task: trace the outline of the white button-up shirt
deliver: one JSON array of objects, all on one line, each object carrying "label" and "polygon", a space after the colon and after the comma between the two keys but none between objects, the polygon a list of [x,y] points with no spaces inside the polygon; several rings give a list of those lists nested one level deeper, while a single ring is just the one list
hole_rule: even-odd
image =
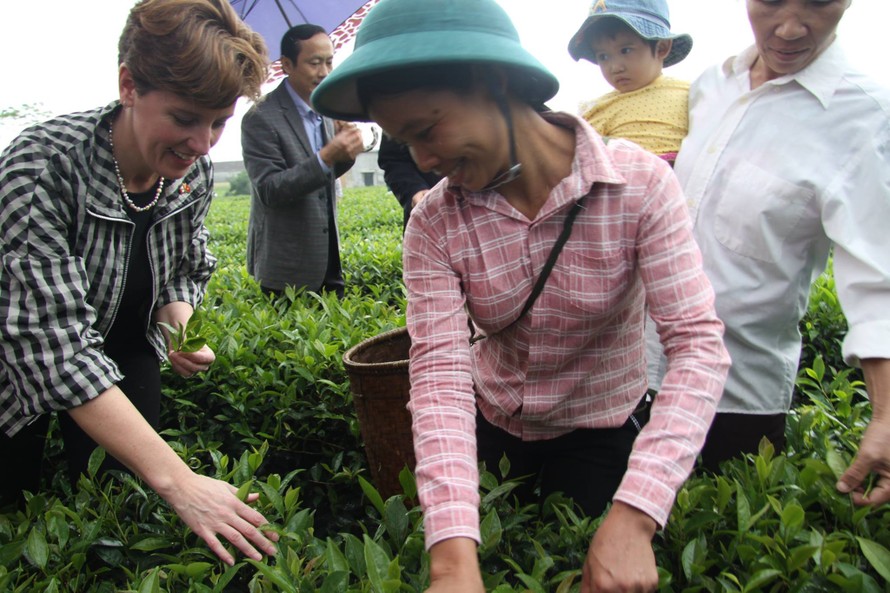
[{"label": "white button-up shirt", "polygon": [[[789,410],[802,345],[798,324],[804,314],[811,285],[825,267],[833,245],[836,288],[850,328],[842,348],[846,361],[853,365],[863,358],[890,358],[890,92],[850,68],[836,42],[806,68],[798,73],[777,78],[751,91],[749,70],[757,55],[754,47],[703,74],[692,86],[690,97],[690,129],[674,167],[685,193],[707,273],[715,289],[718,314],[726,326],[725,341],[733,361],[719,411],[768,415]],[[650,355],[650,382],[659,386],[658,359]],[[650,354],[656,346],[650,332]]]}]

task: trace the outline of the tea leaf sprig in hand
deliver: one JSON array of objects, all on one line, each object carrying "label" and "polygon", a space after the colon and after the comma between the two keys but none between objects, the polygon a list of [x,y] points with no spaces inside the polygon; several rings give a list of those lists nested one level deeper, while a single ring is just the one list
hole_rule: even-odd
[{"label": "tea leaf sprig in hand", "polygon": [[169,332],[170,346],[172,351],[189,353],[198,351],[206,345],[207,340],[200,336],[200,331],[202,322],[196,312],[185,325],[177,322],[176,327],[164,322],[158,322],[158,324]]}]

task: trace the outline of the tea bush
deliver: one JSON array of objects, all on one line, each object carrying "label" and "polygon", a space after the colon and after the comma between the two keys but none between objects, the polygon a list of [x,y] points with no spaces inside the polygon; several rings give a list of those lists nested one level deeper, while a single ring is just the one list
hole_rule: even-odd
[{"label": "tea bush", "polygon": [[[262,562],[242,560],[232,567],[223,566],[154,493],[129,475],[101,481],[85,475],[74,490],[66,482],[57,431],[52,432],[47,450],[44,489],[30,498],[24,510],[0,513],[0,592],[97,592],[372,592],[421,591],[428,582],[429,569],[412,475],[402,472],[404,494],[384,500],[371,484],[342,358],[343,351],[369,337],[404,324],[405,291],[401,281],[401,208],[383,188],[348,189],[340,207],[343,262],[348,289],[343,300],[292,290],[279,299],[266,298],[244,270],[248,197],[238,196],[216,198],[208,220],[219,265],[201,312],[202,334],[218,354],[214,367],[200,377],[185,380],[165,371],[164,436],[193,468],[261,493],[257,506],[281,536],[278,555]],[[654,541],[663,591],[800,591],[890,592],[890,518],[888,508],[860,509],[833,488],[839,471],[852,457],[870,415],[859,376],[844,368],[837,349],[845,328],[828,275],[817,286],[808,316],[800,325],[806,341],[798,386],[798,404],[788,419],[788,454],[777,455],[766,445],[759,456],[727,463],[720,475],[693,475],[680,493],[670,522]],[[540,506],[518,506],[511,498],[512,483],[500,481],[508,461],[482,474],[482,542],[480,554],[487,590],[502,593],[522,591],[568,593],[580,590],[580,568],[599,519],[582,516],[568,500],[554,495]],[[90,468],[97,468],[103,453],[96,451]]]}]

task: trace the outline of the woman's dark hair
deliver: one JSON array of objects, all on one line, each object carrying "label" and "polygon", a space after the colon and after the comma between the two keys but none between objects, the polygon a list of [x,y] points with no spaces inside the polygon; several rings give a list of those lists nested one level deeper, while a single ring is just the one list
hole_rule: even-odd
[{"label": "woman's dark hair", "polygon": [[390,70],[357,79],[356,84],[357,95],[363,109],[367,111],[368,105],[374,98],[392,96],[416,90],[434,91],[447,90],[460,94],[467,94],[482,84],[496,93],[500,87],[499,82],[506,77],[506,87],[508,92],[538,109],[542,107],[539,102],[528,100],[529,93],[526,82],[530,75],[506,66],[491,63],[453,62],[441,64],[425,64],[421,66]]},{"label": "woman's dark hair", "polygon": [[416,90],[449,90],[462,94],[469,93],[475,83],[475,78],[472,66],[468,63],[451,63],[438,66],[434,65],[428,65],[387,71],[377,74],[360,78],[356,82],[356,86],[359,100],[365,109],[373,98],[381,96],[393,96]]}]

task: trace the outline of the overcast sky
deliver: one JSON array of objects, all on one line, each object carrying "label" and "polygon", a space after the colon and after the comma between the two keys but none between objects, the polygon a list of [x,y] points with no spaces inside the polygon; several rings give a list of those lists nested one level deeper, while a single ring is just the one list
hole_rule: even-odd
[{"label": "overcast sky", "polygon": [[[0,55],[4,55],[0,93],[0,110],[25,104],[40,104],[42,109],[51,114],[83,110],[106,104],[117,97],[116,70],[116,43],[131,4],[130,0],[4,0],[0,22]],[[549,103],[552,108],[575,112],[580,104],[609,90],[596,67],[585,61],[576,64],[567,54],[567,41],[587,15],[591,0],[498,0],[511,15],[525,47],[554,72],[561,82],[560,93]],[[666,70],[667,75],[692,80],[707,66],[720,61],[751,43],[752,37],[745,13],[745,0],[670,0],[672,30],[692,35],[695,45],[686,60]],[[890,67],[885,46],[887,24],[890,20],[890,0],[854,0],[840,26],[840,39],[852,63],[890,87]],[[239,103],[236,114],[211,156],[217,161],[240,160],[240,118],[247,106]],[[21,125],[0,124],[0,147],[4,147],[14,138]],[[346,54],[345,50],[335,58],[335,64]]]}]

